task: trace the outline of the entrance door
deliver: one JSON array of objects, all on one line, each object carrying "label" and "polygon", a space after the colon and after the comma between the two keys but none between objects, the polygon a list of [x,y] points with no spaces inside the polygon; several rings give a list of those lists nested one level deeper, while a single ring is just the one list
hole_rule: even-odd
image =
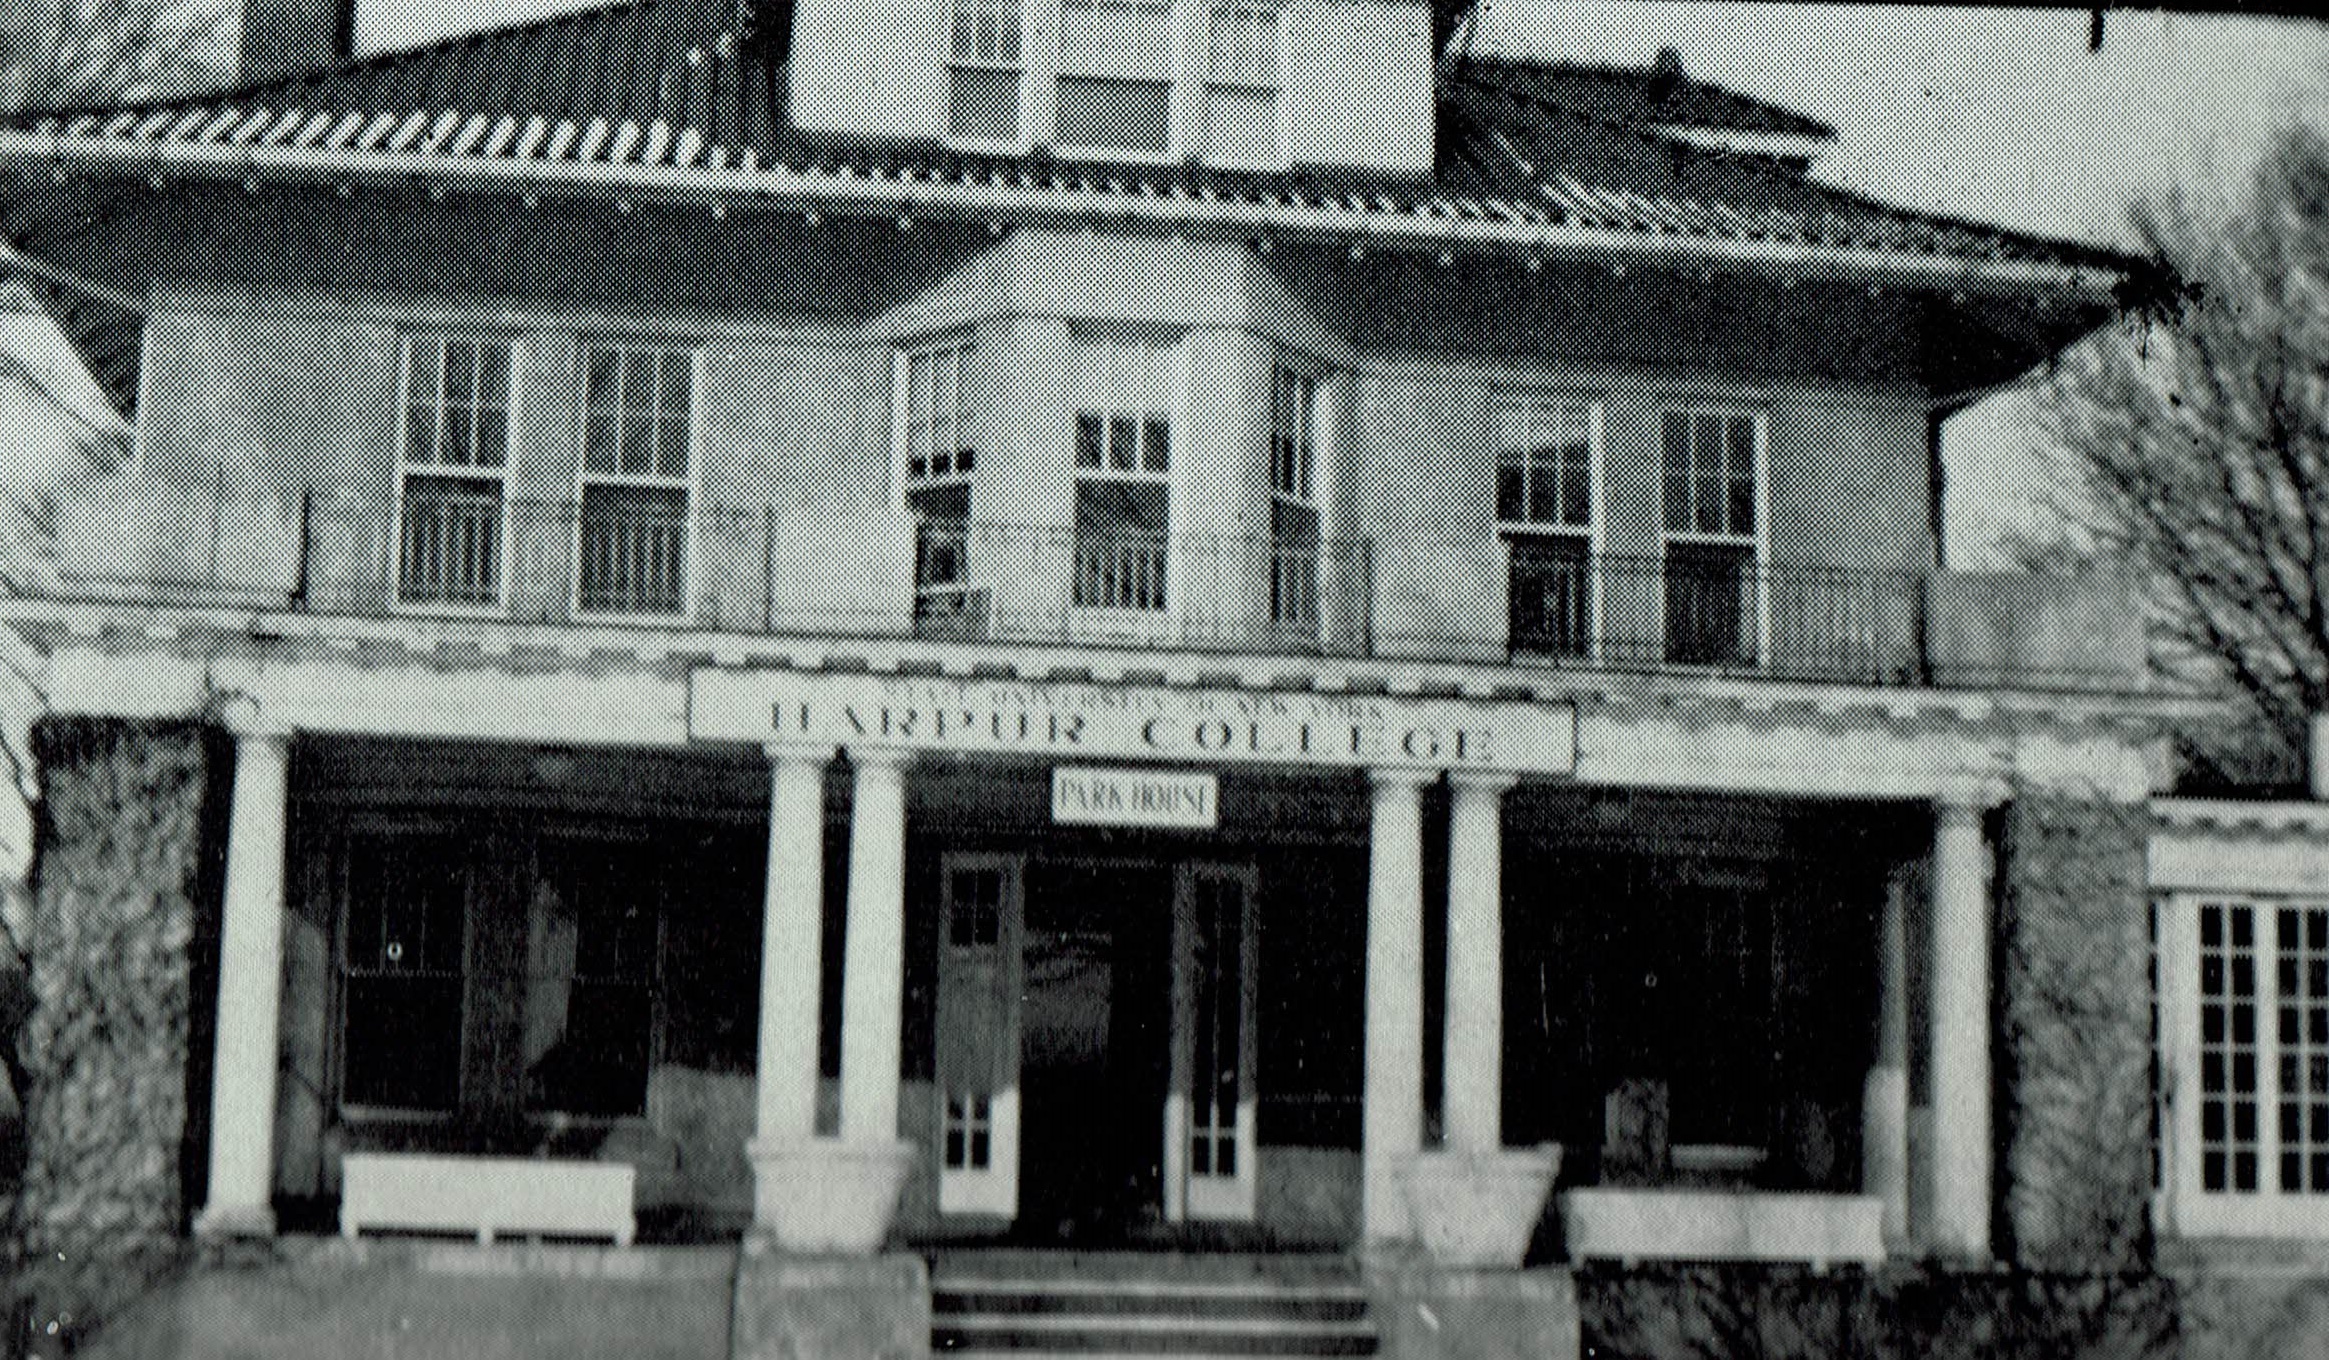
[{"label": "entrance door", "polygon": [[1018,1213],[1020,1154],[1020,998],[1022,990],[1023,861],[1014,855],[948,854],[942,862],[936,1084],[940,1212],[1014,1217]]},{"label": "entrance door", "polygon": [[1178,868],[1174,904],[1172,1072],[1166,1104],[1166,1216],[1169,1221],[1252,1221],[1256,1210],[1256,1110],[1254,1017],[1257,951],[1254,946],[1255,871],[1253,867],[1196,863]]}]

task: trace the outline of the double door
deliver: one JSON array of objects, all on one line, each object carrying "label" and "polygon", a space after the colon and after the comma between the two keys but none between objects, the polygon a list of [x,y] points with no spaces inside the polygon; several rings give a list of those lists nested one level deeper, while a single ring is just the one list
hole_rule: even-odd
[{"label": "double door", "polygon": [[1251,1221],[1256,1204],[1255,1085],[1255,871],[1248,865],[1199,862],[1030,867],[1024,855],[961,853],[946,856],[940,874],[935,1151],[941,1212],[1020,1220],[1037,1229],[1119,1210],[1165,1223]]}]

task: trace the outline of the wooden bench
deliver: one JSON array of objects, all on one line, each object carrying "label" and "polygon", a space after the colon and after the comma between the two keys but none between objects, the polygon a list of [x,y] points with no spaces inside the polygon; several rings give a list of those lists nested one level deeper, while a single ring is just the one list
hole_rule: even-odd
[{"label": "wooden bench", "polygon": [[366,1229],[465,1233],[486,1244],[501,1236],[550,1236],[612,1239],[618,1246],[630,1246],[635,1236],[635,1168],[629,1164],[537,1159],[352,1152],[343,1157],[340,1229],[350,1239]]}]

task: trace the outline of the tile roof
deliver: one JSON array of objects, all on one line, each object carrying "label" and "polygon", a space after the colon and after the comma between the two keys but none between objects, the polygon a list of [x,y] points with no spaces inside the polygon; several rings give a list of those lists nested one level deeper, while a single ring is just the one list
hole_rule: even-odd
[{"label": "tile roof", "polygon": [[1904,210],[1815,183],[1768,159],[1695,149],[1655,133],[1658,124],[1820,136],[1823,125],[1674,74],[1472,58],[1440,81],[1437,172],[1427,181],[1305,171],[1270,174],[961,154],[935,145],[877,147],[805,140],[785,124],[782,44],[740,32],[736,0],[627,0],[612,6],[340,64],[320,72],[197,98],[26,118],[0,126],[20,158],[91,156],[137,175],[165,161],[222,179],[326,161],[340,174],[440,175],[484,188],[559,177],[568,185],[680,187],[715,180],[725,188],[891,207],[947,200],[1001,216],[1052,212],[1236,225],[1416,241],[1538,243],[1589,251],[1651,240],[1719,258],[1778,252],[1806,271],[1853,251],[1935,265],[1935,286],[1950,266],[2094,270],[2106,287],[2138,262],[2107,251]]}]

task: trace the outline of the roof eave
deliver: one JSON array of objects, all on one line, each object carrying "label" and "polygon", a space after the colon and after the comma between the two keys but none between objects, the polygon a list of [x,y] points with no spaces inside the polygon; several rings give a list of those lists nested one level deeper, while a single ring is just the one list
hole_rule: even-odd
[{"label": "roof eave", "polygon": [[1952,257],[1802,240],[1713,238],[1676,233],[1626,232],[1512,215],[1484,217],[1395,212],[1322,202],[1262,202],[1186,194],[1142,194],[1026,187],[1006,183],[893,177],[773,166],[708,166],[448,157],[426,152],[354,152],[294,147],[132,142],[49,131],[0,130],[0,167],[24,175],[206,180],[226,183],[391,186],[440,194],[482,192],[623,198],[634,201],[869,214],[920,213],[999,223],[1111,223],[1136,227],[1435,251],[1500,251],[1536,260],[1729,269],[1802,279],[1984,295],[2064,294],[2095,303],[2110,303],[2127,278],[2127,270],[2065,261]]}]

